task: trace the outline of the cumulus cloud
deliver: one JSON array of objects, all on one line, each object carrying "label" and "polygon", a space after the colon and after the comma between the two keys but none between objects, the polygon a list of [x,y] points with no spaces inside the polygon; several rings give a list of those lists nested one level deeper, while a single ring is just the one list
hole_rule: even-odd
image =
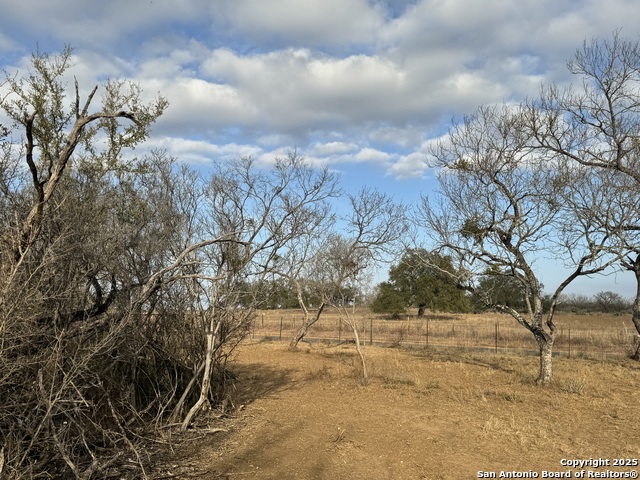
[{"label": "cumulus cloud", "polygon": [[319,156],[333,155],[342,154],[347,154],[356,151],[358,148],[358,144],[354,143],[342,142],[337,142],[333,142],[323,143],[316,143],[310,146],[308,150],[310,155]]},{"label": "cumulus cloud", "polygon": [[387,171],[387,174],[392,176],[397,179],[404,179],[419,178],[423,176],[428,167],[426,154],[417,152],[402,156],[389,167]]},{"label": "cumulus cloud", "polygon": [[261,117],[273,125],[291,131],[336,123],[340,124],[378,120],[391,114],[396,117],[400,116],[403,105],[409,104],[404,87],[404,73],[388,59],[379,56],[353,55],[342,58],[334,58],[305,49],[291,48],[262,54],[241,55],[228,49],[216,49],[203,64],[203,72],[213,81],[219,81],[234,85],[243,97],[261,110]]},{"label": "cumulus cloud", "polygon": [[386,152],[381,151],[366,147],[359,151],[354,157],[357,162],[366,163],[385,163],[389,161],[392,157],[392,155]]},{"label": "cumulus cloud", "polygon": [[0,52],[6,53],[14,51],[21,49],[20,48],[19,44],[7,35],[1,32],[0,33]]},{"label": "cumulus cloud", "polygon": [[107,2],[87,2],[83,0],[54,0],[46,2],[35,0],[25,0],[18,2],[7,0],[0,0],[0,8],[3,12],[2,30],[26,42],[34,42],[26,47],[32,49],[37,41],[41,43],[45,40],[52,41],[57,45],[69,43],[79,47],[105,52],[115,49],[119,50],[127,46],[132,50],[128,54],[140,52],[141,39],[165,35],[170,26],[192,23],[196,25],[205,20],[201,14],[209,9],[207,0],[153,0],[146,2],[132,2],[125,0],[111,0]]},{"label": "cumulus cloud", "polygon": [[228,160],[244,157],[260,158],[265,152],[260,148],[253,145],[245,145],[232,143],[228,144],[217,144],[207,141],[173,137],[163,137],[157,136],[152,138],[143,146],[147,149],[157,149],[169,152],[181,162],[194,165],[210,165],[213,161]]},{"label": "cumulus cloud", "polygon": [[[205,162],[209,157],[250,154],[266,163],[294,148],[317,164],[332,165],[366,163],[380,167],[394,178],[419,178],[426,173],[424,142],[444,132],[450,118],[473,112],[479,104],[511,102],[537,93],[541,81],[569,82],[565,62],[585,38],[608,36],[617,27],[626,35],[633,35],[640,20],[640,11],[633,0],[592,0],[588,2],[558,2],[554,0],[523,0],[519,2],[456,0],[280,0],[269,2],[262,0],[154,0],[147,2],[61,0],[12,2],[0,0],[0,52],[30,52],[38,39],[43,50],[58,49],[66,42],[75,46],[73,73],[85,91],[108,76],[137,80],[151,98],[159,92],[167,97],[171,105],[154,129],[155,141],[190,162]],[[5,60],[22,67],[26,57]]]}]

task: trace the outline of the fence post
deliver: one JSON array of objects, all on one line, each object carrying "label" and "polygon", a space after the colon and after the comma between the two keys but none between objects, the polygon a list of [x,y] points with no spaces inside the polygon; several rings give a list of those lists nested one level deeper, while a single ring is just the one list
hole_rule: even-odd
[{"label": "fence post", "polygon": [[572,329],[568,328],[568,341],[569,351],[568,355],[570,359],[571,357],[571,330]]},{"label": "fence post", "polygon": [[280,324],[279,337],[280,341],[282,340],[282,336],[283,322],[283,318],[281,315],[280,320]]},{"label": "fence post", "polygon": [[426,324],[425,345],[425,349],[428,349],[429,345],[429,320],[428,316],[426,320]]},{"label": "fence post", "polygon": [[498,351],[498,321],[496,321],[495,326],[495,352],[497,355]]},{"label": "fence post", "polygon": [[373,318],[371,318],[370,321],[370,326],[369,339],[369,343],[371,347],[373,344]]},{"label": "fence post", "polygon": [[338,326],[339,332],[339,336],[338,340],[339,344],[341,341],[342,323],[341,319],[338,320],[339,324]]},{"label": "fence post", "polygon": [[263,329],[264,327],[264,313],[262,313],[261,318],[262,322],[261,325]]}]

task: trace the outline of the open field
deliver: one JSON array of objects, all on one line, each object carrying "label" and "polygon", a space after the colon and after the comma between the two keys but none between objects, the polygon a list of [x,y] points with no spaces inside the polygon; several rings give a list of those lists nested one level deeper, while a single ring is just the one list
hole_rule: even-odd
[{"label": "open field", "polygon": [[[478,471],[534,471],[541,479],[543,470],[575,473],[576,469],[560,465],[561,459],[640,459],[640,365],[627,359],[600,361],[591,359],[558,357],[554,362],[555,381],[545,389],[533,385],[538,363],[534,356],[455,351],[369,347],[365,350],[372,381],[363,387],[353,345],[307,344],[294,353],[279,343],[248,341],[239,348],[235,371],[239,377],[231,400],[236,408],[230,416],[211,420],[210,428],[227,430],[204,436],[169,467],[153,478],[296,479],[478,479]],[[597,470],[630,471],[632,467],[609,467]]]},{"label": "open field", "polygon": [[[366,344],[420,347],[449,347],[490,350],[499,353],[511,351],[537,351],[537,346],[531,333],[517,323],[511,316],[492,312],[477,314],[428,313],[421,320],[412,312],[398,320],[388,320],[384,316],[373,314],[366,308],[356,310],[355,317],[361,340]],[[554,346],[554,353],[569,356],[589,356],[595,358],[623,357],[631,353],[637,335],[629,315],[616,315],[594,314],[580,315],[560,312],[555,319],[559,333]],[[302,313],[297,310],[269,310],[258,312],[252,334],[253,339],[268,338],[274,340],[289,341],[302,323]],[[329,309],[308,332],[307,339],[311,341],[328,340],[339,342],[352,338],[352,332],[341,322],[338,311]]]}]

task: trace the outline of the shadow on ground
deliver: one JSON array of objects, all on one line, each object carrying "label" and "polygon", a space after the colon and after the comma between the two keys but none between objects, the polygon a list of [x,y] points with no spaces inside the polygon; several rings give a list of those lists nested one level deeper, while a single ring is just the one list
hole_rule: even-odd
[{"label": "shadow on ground", "polygon": [[261,363],[243,363],[232,366],[231,372],[234,383],[230,387],[222,409],[210,411],[210,415],[202,414],[199,418],[199,426],[184,433],[174,432],[174,447],[181,445],[175,449],[163,449],[157,457],[156,464],[152,472],[152,478],[163,479],[172,479],[205,478],[213,480],[225,480],[233,477],[208,465],[203,465],[198,459],[203,453],[202,447],[220,449],[228,440],[233,431],[243,428],[242,411],[245,406],[261,398],[277,395],[296,386],[292,378],[294,370]]},{"label": "shadow on ground", "polygon": [[403,349],[403,351],[417,357],[427,361],[446,362],[463,363],[476,366],[483,367],[510,374],[514,374],[515,370],[505,365],[501,357],[496,357],[495,359],[487,358],[487,356],[477,357],[475,355],[457,351],[443,351],[425,350]]},{"label": "shadow on ground", "polygon": [[275,394],[293,387],[297,384],[292,379],[293,370],[285,368],[276,368],[262,363],[239,364],[233,368],[233,372],[237,377],[230,395],[232,401],[236,408],[251,403],[256,399]]}]

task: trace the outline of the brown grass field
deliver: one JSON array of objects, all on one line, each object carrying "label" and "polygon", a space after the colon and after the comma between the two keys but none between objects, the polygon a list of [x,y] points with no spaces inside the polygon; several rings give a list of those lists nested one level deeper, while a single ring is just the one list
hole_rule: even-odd
[{"label": "brown grass field", "polygon": [[[538,348],[532,335],[508,315],[493,312],[478,314],[466,314],[428,313],[420,320],[413,311],[397,320],[388,320],[382,315],[373,314],[366,308],[356,309],[354,314],[361,341],[366,344],[390,346],[431,347],[454,347],[464,349],[477,349],[501,352],[534,351]],[[594,358],[624,357],[631,353],[637,335],[629,315],[577,314],[559,313],[555,318],[559,333],[554,348],[556,354],[571,356],[586,356]],[[258,313],[252,333],[252,339],[268,338],[274,340],[288,341],[302,324],[302,312],[295,310],[271,310]],[[353,335],[345,324],[340,319],[340,313],[336,309],[327,311],[309,331],[307,337],[309,341],[330,340],[337,342],[353,339]]]},{"label": "brown grass field", "polygon": [[[286,343],[260,340],[256,336],[239,347],[234,370],[238,378],[230,397],[231,413],[221,417],[213,415],[192,447],[178,452],[152,478],[273,479],[462,479],[485,478],[479,472],[524,472],[531,478],[563,478],[544,476],[544,472],[572,473],[586,470],[584,478],[616,478],[587,476],[589,472],[628,472],[640,470],[638,466],[612,466],[616,459],[640,460],[640,365],[621,355],[612,357],[558,355],[554,360],[554,382],[544,389],[534,385],[538,361],[535,355],[525,355],[512,349],[479,351],[459,348],[393,348],[367,345],[364,349],[371,381],[364,386],[354,345],[323,342],[305,343],[296,351],[289,351]],[[626,318],[562,317],[563,328],[594,330],[618,328]],[[574,468],[560,464],[565,459],[593,459],[608,459],[611,466]],[[482,322],[478,319],[461,318],[453,322]]]}]

